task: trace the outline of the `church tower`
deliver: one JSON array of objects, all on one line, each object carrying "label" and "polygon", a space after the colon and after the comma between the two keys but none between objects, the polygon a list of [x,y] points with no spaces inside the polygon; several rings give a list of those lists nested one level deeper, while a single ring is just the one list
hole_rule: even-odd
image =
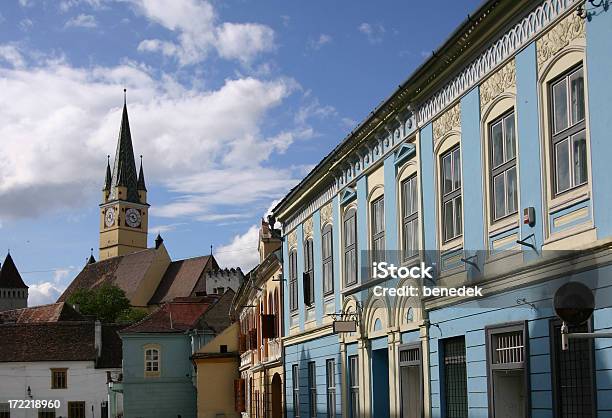
[{"label": "church tower", "polygon": [[124,89],[124,103],[117,147],[112,170],[110,164],[110,155],[107,163],[106,174],[100,211],[100,248],[99,259],[102,260],[126,254],[147,248],[148,212],[147,194],[141,157],[139,174],[137,174]]},{"label": "church tower", "polygon": [[28,292],[28,286],[24,283],[15,264],[9,252],[0,268],[0,311],[15,309],[27,308]]}]

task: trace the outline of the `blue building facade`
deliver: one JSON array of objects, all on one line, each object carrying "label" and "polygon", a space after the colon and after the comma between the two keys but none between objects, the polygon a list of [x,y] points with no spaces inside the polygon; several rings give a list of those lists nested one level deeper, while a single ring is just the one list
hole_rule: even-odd
[{"label": "blue building facade", "polygon": [[[612,326],[610,287],[612,283],[612,189],[608,181],[607,157],[612,154],[612,119],[608,116],[612,85],[607,79],[612,72],[612,12],[605,1],[600,5],[568,0],[486,2],[407,80],[303,179],[273,210],[283,227],[285,322],[284,358],[287,417],[522,417],[611,416],[612,345],[608,339],[570,340],[569,351],[561,350],[559,322],[552,308],[552,295],[564,283],[575,280],[586,284],[595,292],[596,308],[591,320],[569,331],[606,331]],[[434,279],[425,285],[438,287],[481,286],[484,297],[404,297],[375,294],[374,286],[398,287],[409,282],[375,278],[371,266],[377,260],[409,267],[424,262],[435,267]],[[355,331],[334,333],[333,319],[357,320]]]}]

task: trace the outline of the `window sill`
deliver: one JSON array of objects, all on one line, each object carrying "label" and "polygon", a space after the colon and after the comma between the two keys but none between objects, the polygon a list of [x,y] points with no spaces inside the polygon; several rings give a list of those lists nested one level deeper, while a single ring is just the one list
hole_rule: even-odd
[{"label": "window sill", "polygon": [[495,235],[506,232],[520,226],[518,213],[515,213],[506,217],[493,222],[489,226],[489,237],[495,236]]},{"label": "window sill", "polygon": [[564,193],[559,196],[550,199],[548,211],[549,213],[553,213],[564,209],[580,202],[590,199],[589,183],[586,184],[579,187]]},{"label": "window sill", "polygon": [[457,237],[441,245],[440,252],[443,253],[451,252],[457,250],[462,249],[463,245],[463,236],[462,234]]}]

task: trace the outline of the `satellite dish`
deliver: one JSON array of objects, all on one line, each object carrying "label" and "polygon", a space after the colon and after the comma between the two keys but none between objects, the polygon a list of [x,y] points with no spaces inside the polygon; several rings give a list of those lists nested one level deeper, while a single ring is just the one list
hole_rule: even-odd
[{"label": "satellite dish", "polygon": [[584,284],[579,282],[567,282],[556,290],[553,301],[555,313],[566,323],[570,325],[578,325],[583,323],[589,319],[593,312],[595,303],[594,296],[590,288]]}]

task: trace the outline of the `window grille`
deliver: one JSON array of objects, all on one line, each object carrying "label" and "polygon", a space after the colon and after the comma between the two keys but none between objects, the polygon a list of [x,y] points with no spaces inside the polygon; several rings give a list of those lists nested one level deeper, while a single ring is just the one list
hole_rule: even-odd
[{"label": "window grille", "polygon": [[419,348],[411,348],[413,349],[409,349],[400,351],[400,363],[410,363],[419,362],[420,360],[420,352]]},{"label": "window grille", "polygon": [[523,332],[512,332],[510,333],[506,333],[495,335],[493,337],[495,345],[493,363],[498,365],[514,363],[523,363],[524,349]]},{"label": "window grille", "polygon": [[[569,350],[563,351],[561,347],[560,323],[554,327],[554,350],[553,375],[556,416],[560,418],[589,418],[597,416],[594,410],[595,405],[594,398],[594,380],[592,359],[593,353],[593,341],[586,339],[569,339]],[[590,332],[587,323],[579,326],[569,327],[569,332]]]},{"label": "window grille", "polygon": [[465,341],[464,337],[457,337],[455,338],[450,338],[444,341],[443,364],[444,362],[444,389],[446,412],[446,418],[468,418],[467,389],[466,359],[465,352]]}]

